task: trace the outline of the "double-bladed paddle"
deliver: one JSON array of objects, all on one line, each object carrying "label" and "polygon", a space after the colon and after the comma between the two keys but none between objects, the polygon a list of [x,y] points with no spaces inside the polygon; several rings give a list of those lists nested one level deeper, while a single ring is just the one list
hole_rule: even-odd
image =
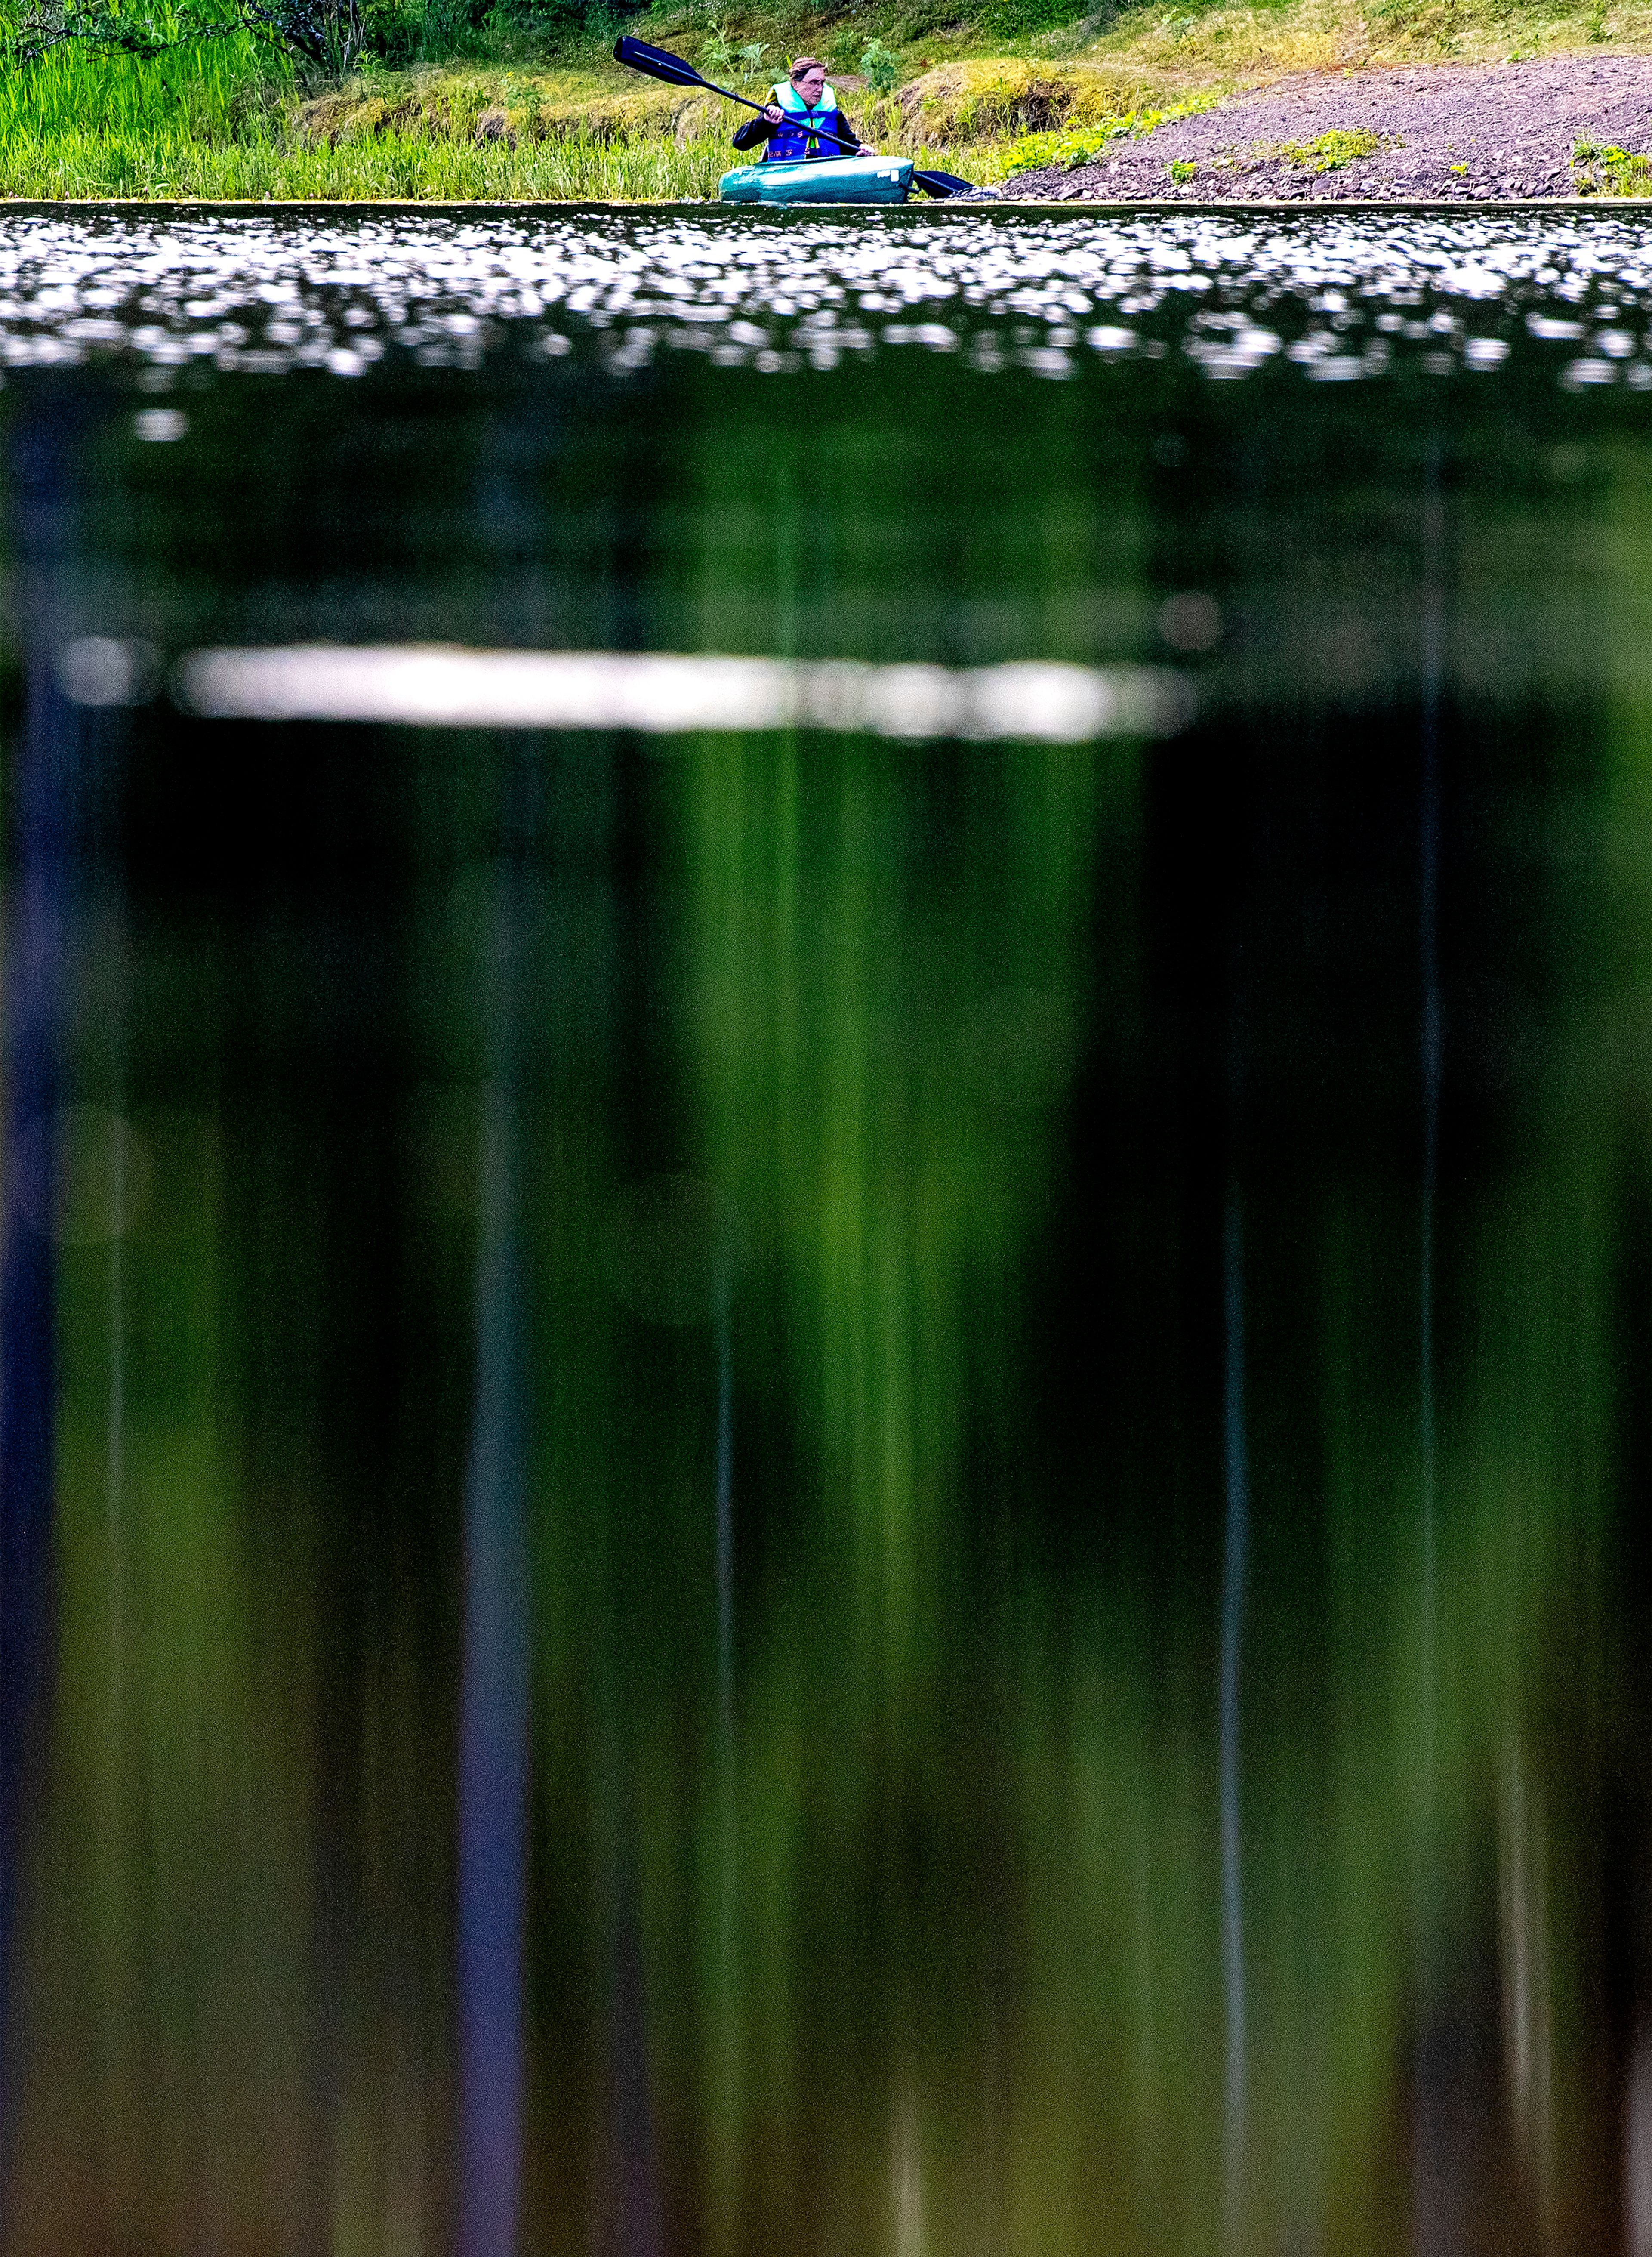
[{"label": "double-bladed paddle", "polygon": [[[762,114],[767,106],[707,80],[682,59],[628,36],[621,36],[612,50],[617,60],[626,66],[665,82],[702,88]],[[943,173],[914,170],[913,182],[934,198],[946,198],[972,187],[967,180]],[[822,129],[810,127],[810,133],[856,155],[859,146]]]}]

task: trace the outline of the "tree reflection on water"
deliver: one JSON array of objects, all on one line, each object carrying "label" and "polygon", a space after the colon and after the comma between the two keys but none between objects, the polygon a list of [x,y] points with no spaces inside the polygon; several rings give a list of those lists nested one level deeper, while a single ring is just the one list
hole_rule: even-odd
[{"label": "tree reflection on water", "polygon": [[[1148,365],[1063,389],[935,364],[891,393],[867,376],[512,379],[384,382],[339,430],[297,379],[207,386],[164,470],[133,456],[113,388],[9,393],[14,679],[6,718],[5,1225],[0,1453],[8,2233],[18,2248],[848,2253],[1641,2250],[1651,2232],[1644,1673],[1652,1244],[1642,995],[1651,909],[1642,696],[1612,659],[1638,620],[1640,444],[1589,435],[1597,483],[1536,492],[1492,421],[1448,420],[1431,456],[1407,422],[1318,398],[1288,428]],[[201,641],[429,634],[487,642],[935,660],[1151,656],[1160,604],[1200,583],[1200,714],[1163,745],[909,745],[845,735],[531,736],[201,721],[166,702],[77,706],[54,685],[66,634],[143,633],[166,660]],[[1599,584],[1599,659],[1544,608],[1532,530]],[[1524,619],[1537,657],[1500,690],[1487,650]]]}]

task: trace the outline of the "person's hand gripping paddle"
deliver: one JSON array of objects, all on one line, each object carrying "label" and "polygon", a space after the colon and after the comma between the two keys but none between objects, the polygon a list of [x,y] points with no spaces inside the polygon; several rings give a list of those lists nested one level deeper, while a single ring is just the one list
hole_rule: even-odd
[{"label": "person's hand gripping paddle", "polygon": [[[665,82],[707,90],[762,114],[766,105],[707,80],[682,59],[626,35],[617,39],[613,51],[616,59],[624,65]],[[945,198],[971,188],[972,183],[945,173],[914,170],[913,183],[934,198]],[[815,128],[818,138],[830,141],[851,155],[860,153],[858,145],[842,140],[841,137]]]}]

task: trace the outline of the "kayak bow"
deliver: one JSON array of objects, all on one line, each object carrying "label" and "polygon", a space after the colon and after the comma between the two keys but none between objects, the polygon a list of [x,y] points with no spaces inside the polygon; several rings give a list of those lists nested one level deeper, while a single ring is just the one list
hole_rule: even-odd
[{"label": "kayak bow", "polygon": [[905,202],[913,183],[914,167],[911,159],[857,156],[753,164],[738,167],[724,175],[719,184],[719,199],[729,202],[784,205],[794,203],[898,204]]}]

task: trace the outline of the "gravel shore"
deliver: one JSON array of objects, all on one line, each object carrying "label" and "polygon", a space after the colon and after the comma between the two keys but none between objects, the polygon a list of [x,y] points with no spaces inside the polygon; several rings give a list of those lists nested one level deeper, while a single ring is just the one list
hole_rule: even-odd
[{"label": "gravel shore", "polygon": [[[1487,200],[1572,195],[1588,185],[1572,159],[1579,140],[1638,153],[1652,148],[1652,57],[1579,53],[1488,67],[1450,65],[1299,77],[1169,124],[1139,140],[1120,140],[1077,169],[1050,167],[1016,179],[1005,192],[1017,199],[1318,200]],[[1352,156],[1346,136],[1369,152]]]}]

